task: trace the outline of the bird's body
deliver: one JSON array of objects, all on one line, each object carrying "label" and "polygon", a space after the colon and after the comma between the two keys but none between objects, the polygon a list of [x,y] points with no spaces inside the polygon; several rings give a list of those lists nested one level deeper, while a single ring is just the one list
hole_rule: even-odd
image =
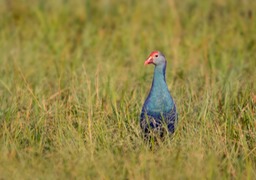
[{"label": "bird's body", "polygon": [[165,78],[166,62],[165,57],[158,51],[153,51],[150,55],[145,64],[155,64],[154,75],[152,85],[149,95],[144,103],[140,117],[140,124],[142,129],[147,135],[151,130],[156,131],[160,134],[163,134],[165,125],[169,133],[171,134],[174,132],[176,123],[178,118],[175,104],[171,95],[168,89]]}]

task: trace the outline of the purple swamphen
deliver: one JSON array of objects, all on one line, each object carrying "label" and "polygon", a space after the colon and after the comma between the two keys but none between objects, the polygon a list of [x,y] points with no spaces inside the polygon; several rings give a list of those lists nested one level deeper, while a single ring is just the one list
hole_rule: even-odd
[{"label": "purple swamphen", "polygon": [[151,131],[156,132],[162,136],[164,132],[164,127],[171,134],[174,132],[176,123],[177,123],[178,117],[175,104],[171,95],[168,89],[166,82],[165,74],[167,62],[164,55],[158,51],[153,51],[145,62],[144,65],[152,64],[155,66],[153,80],[151,88],[148,96],[145,101],[141,111],[140,120],[140,125],[145,135],[149,134]]}]

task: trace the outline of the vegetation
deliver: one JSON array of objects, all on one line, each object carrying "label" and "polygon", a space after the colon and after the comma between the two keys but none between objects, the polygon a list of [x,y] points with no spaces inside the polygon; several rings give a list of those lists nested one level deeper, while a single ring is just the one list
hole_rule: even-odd
[{"label": "vegetation", "polygon": [[[256,1],[251,0],[203,1],[190,0],[180,1],[121,1],[113,0],[105,1],[59,0],[53,1],[33,0],[21,1],[1,0],[0,5],[0,169],[0,179],[221,179],[253,179],[256,175],[256,46]],[[177,130],[171,138],[167,138],[150,148],[143,140],[139,124],[139,114],[150,87],[153,73],[153,66],[143,67],[144,61],[152,50],[161,50],[168,59],[167,74],[167,83],[176,102],[179,114],[179,121]]]}]

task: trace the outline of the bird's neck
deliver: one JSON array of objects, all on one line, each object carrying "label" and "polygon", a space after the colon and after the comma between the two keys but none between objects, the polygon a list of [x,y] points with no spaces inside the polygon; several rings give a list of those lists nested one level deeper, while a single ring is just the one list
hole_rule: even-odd
[{"label": "bird's neck", "polygon": [[153,81],[152,84],[152,88],[156,87],[158,86],[163,87],[163,85],[166,85],[166,80],[165,76],[166,64],[161,65],[155,66],[154,73]]}]

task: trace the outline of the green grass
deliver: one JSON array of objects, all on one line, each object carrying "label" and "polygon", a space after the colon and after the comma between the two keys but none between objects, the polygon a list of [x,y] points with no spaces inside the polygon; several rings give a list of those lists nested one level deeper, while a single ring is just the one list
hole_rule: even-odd
[{"label": "green grass", "polygon": [[[0,168],[0,179],[221,179],[254,179],[256,175],[256,25],[256,1],[198,1],[194,0],[176,1],[119,1],[115,0],[105,1],[38,1],[2,1],[0,3]],[[144,61],[151,51],[156,49],[162,51],[168,59],[167,74],[167,83],[176,102],[179,114],[178,129],[172,137],[159,142],[152,149],[143,141],[139,124],[139,114],[150,87],[153,73],[153,66],[143,67]]]}]

